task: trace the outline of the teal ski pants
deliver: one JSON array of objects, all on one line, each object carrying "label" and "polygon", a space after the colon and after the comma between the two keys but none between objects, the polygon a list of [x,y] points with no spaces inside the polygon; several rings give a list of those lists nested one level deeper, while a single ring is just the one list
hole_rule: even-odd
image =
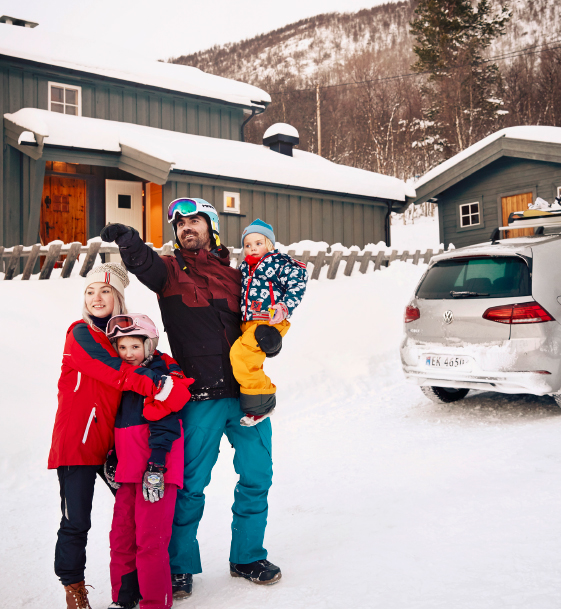
[{"label": "teal ski pants", "polygon": [[268,491],[272,482],[272,466],[271,449],[272,431],[269,417],[254,427],[242,427],[239,420],[245,415],[241,410],[238,397],[188,403],[181,413],[185,438],[184,488],[178,491],[171,540],[169,547],[171,573],[187,573],[196,574],[202,572],[197,534],[198,526],[203,514],[205,500],[204,489],[210,483],[212,469],[217,460],[221,438],[224,432],[235,450],[234,466],[239,478],[234,494],[231,549],[229,561],[238,564],[245,564],[268,557],[263,545],[268,511]]}]

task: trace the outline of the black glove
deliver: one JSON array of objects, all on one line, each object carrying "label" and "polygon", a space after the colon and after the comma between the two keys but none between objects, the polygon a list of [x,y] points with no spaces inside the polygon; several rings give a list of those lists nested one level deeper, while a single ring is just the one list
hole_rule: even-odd
[{"label": "black glove", "polygon": [[164,497],[164,474],[166,470],[164,466],[159,464],[149,463],[143,477],[143,491],[144,499],[153,503]]},{"label": "black glove", "polygon": [[116,241],[119,237],[133,231],[132,228],[119,223],[115,223],[106,225],[101,231],[100,236],[103,241],[108,242],[112,242]]},{"label": "black glove", "polygon": [[114,489],[120,489],[121,484],[115,481],[115,478],[118,461],[115,449],[112,449],[108,452],[106,461],[104,465],[104,471],[105,477],[109,485]]}]

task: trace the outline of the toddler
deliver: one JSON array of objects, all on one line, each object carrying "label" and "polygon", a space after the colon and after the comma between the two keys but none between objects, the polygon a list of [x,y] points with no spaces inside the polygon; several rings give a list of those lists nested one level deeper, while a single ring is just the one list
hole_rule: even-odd
[{"label": "toddler", "polygon": [[194,379],[186,379],[175,361],[170,357],[157,351],[158,332],[153,322],[145,315],[131,314],[112,317],[107,324],[107,335],[122,360],[137,366],[143,366],[164,377],[171,376],[173,387],[183,386],[183,392],[170,401],[172,396],[159,395],[163,401],[155,401],[132,391],[124,391],[115,422],[115,450],[110,452],[105,468],[107,477],[117,490],[110,538],[112,602],[110,609],[131,609],[140,601],[140,608],[168,609],[172,604],[171,577],[168,550],[171,534],[177,489],[183,487],[184,450],[182,425],[177,413],[191,397],[188,388]]},{"label": "toddler", "polygon": [[243,231],[241,244],[246,257],[239,268],[242,274],[241,312],[242,316],[242,335],[231,348],[230,355],[234,375],[240,386],[240,406],[245,415],[240,422],[244,427],[254,425],[271,414],[276,405],[275,386],[262,369],[266,357],[273,357],[281,351],[282,339],[290,327],[288,319],[304,295],[308,277],[305,265],[275,250],[275,237],[272,226],[257,218]]}]

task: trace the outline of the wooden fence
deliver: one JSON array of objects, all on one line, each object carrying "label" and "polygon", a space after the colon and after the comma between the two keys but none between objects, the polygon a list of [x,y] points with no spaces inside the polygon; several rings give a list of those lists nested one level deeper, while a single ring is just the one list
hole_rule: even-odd
[{"label": "wooden fence", "polygon": [[[49,279],[56,264],[62,265],[61,278],[69,278],[80,254],[84,256],[79,275],[84,277],[92,268],[98,254],[119,254],[118,246],[95,241],[86,246],[78,242],[69,244],[53,243],[47,246],[36,245],[29,247],[18,245],[8,249],[0,246],[0,271],[4,269],[4,280],[10,280],[19,274],[19,269],[24,261],[21,280],[29,280],[39,257],[45,257],[39,276],[40,280]],[[429,249],[423,253],[419,250],[413,252],[392,250],[389,254],[382,250],[375,252],[364,252],[352,251],[348,254],[338,251],[331,252],[321,251],[316,254],[305,251],[301,254],[295,254],[294,250],[287,251],[289,255],[306,264],[313,264],[311,279],[318,279],[322,268],[328,265],[327,279],[335,279],[340,265],[345,263],[344,276],[350,276],[356,264],[360,273],[366,273],[372,261],[374,271],[393,262],[411,260],[414,265],[421,263],[427,264],[434,254],[433,250]],[[237,266],[244,258],[243,251],[230,247],[231,258]],[[161,255],[172,255],[172,247],[169,243],[160,248],[152,248]],[[436,254],[444,252],[441,248]]]}]

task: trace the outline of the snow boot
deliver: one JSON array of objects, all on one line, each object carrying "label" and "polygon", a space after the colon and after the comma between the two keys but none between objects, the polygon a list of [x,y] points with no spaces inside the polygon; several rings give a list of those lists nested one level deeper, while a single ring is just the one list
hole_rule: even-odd
[{"label": "snow boot", "polygon": [[192,595],[193,575],[188,573],[189,574],[171,574],[172,587],[173,599],[178,600],[190,597]]},{"label": "snow boot", "polygon": [[259,560],[248,564],[235,564],[230,562],[230,573],[232,577],[241,577],[260,585],[271,585],[276,583],[281,579],[282,575],[280,568],[266,560]]},{"label": "snow boot", "polygon": [[66,594],[67,609],[92,609],[87,598],[88,593],[84,581],[64,586]]},{"label": "snow boot", "polygon": [[109,605],[108,609],[135,609],[138,605],[139,604],[139,600],[134,600],[127,603],[124,603],[114,602]]}]

